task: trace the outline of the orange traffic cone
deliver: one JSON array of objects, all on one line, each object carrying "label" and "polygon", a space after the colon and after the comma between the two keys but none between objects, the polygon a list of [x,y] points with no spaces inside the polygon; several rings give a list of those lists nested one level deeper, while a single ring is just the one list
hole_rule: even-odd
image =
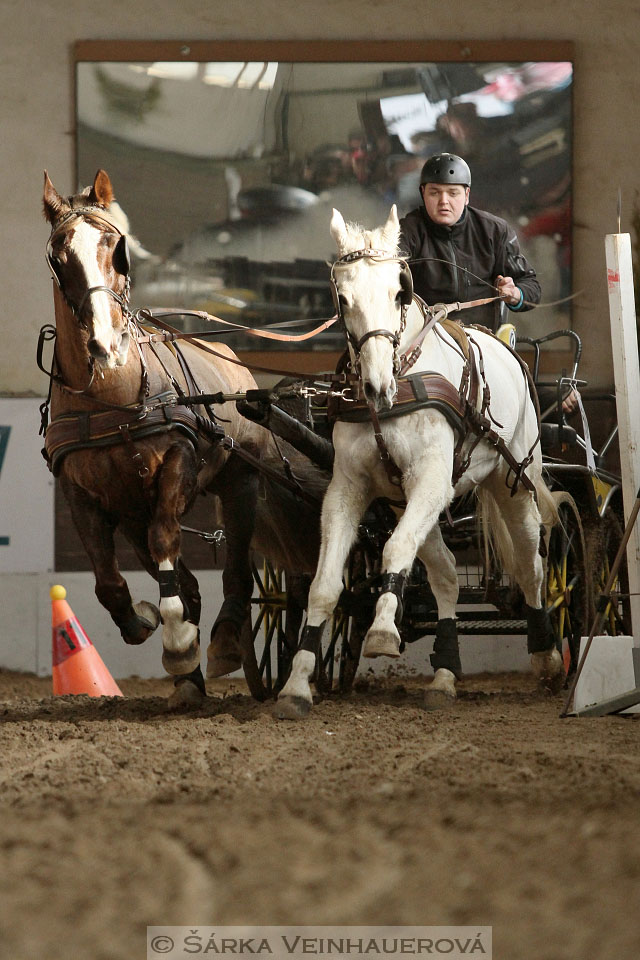
[{"label": "orange traffic cone", "polygon": [[54,695],[63,694],[87,694],[92,697],[109,696],[124,696],[105,665],[96,649],[78,622],[66,600],[66,589],[58,584],[50,588],[50,595],[52,602],[52,674]]}]

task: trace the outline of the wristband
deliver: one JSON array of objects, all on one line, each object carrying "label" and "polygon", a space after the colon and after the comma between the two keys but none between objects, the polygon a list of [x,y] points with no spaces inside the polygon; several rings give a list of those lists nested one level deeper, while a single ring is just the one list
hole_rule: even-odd
[{"label": "wristband", "polygon": [[520,296],[518,303],[514,305],[507,303],[508,309],[515,312],[520,310],[523,305],[524,298],[522,289],[518,288]]}]

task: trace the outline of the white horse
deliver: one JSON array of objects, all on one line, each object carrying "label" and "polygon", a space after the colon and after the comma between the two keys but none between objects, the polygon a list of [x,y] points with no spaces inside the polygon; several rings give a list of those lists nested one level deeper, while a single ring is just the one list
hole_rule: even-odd
[{"label": "white horse", "polygon": [[[492,440],[455,428],[455,418],[447,416],[446,405],[424,406],[399,416],[391,416],[400,379],[398,370],[409,365],[411,351],[422,333],[421,354],[410,366],[410,375],[434,370],[458,389],[466,362],[462,350],[438,323],[425,333],[425,313],[413,296],[409,269],[398,253],[400,229],[395,205],[385,225],[371,232],[345,221],[334,209],[330,229],[339,253],[331,274],[347,333],[352,368],[359,376],[359,386],[373,416],[361,422],[336,421],[333,436],[335,455],[334,473],[322,506],[322,542],[317,571],[310,590],[306,624],[289,679],[280,694],[276,709],[277,717],[295,719],[307,715],[312,705],[311,682],[324,624],[331,615],[341,593],[343,569],[366,507],[377,497],[405,500],[406,506],[383,551],[381,591],[362,655],[399,657],[403,583],[417,555],[425,565],[439,614],[431,663],[436,675],[424,694],[429,708],[450,702],[456,695],[455,682],[461,673],[456,630],[457,577],[454,558],[442,539],[438,518],[455,497],[476,488],[505,569],[512,574],[523,591],[527,607],[528,645],[534,673],[546,687],[557,688],[565,676],[542,599],[543,565],[540,553],[541,523],[551,524],[557,519],[553,500],[543,481],[537,420],[526,377],[517,358],[495,337],[473,329],[470,364],[476,368],[477,396],[469,400],[493,431]],[[452,477],[457,440],[463,433],[456,463],[469,458],[468,467],[454,483]],[[387,452],[402,479],[400,488],[383,462]],[[494,442],[507,449],[504,456]]]}]

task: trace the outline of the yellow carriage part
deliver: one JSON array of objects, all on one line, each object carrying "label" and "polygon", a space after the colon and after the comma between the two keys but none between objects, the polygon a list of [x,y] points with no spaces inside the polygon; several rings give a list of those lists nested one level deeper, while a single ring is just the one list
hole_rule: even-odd
[{"label": "yellow carriage part", "polygon": [[590,479],[593,486],[596,507],[600,516],[603,515],[608,499],[610,492],[613,488],[613,485],[601,479],[596,475],[591,475]]},{"label": "yellow carriage part", "polygon": [[590,574],[584,532],[578,507],[572,497],[565,491],[553,491],[553,495],[558,513],[558,521],[546,534],[545,585],[545,602],[550,618],[557,646],[563,656],[567,672],[576,667],[581,636],[587,635],[593,612]]},{"label": "yellow carriage part", "polygon": [[517,339],[516,328],[514,324],[509,322],[501,324],[496,333],[497,338],[515,350]]}]

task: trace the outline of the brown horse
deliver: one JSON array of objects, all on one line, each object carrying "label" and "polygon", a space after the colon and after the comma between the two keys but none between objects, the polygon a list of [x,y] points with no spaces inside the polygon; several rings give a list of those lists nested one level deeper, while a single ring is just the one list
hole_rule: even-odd
[{"label": "brown horse", "polygon": [[[200,595],[196,579],[180,557],[180,519],[199,492],[213,492],[221,501],[228,556],[223,574],[224,602],[212,631],[208,676],[220,675],[239,665],[238,640],[248,615],[253,585],[249,562],[250,541],[261,531],[263,552],[297,572],[313,572],[317,550],[317,515],[286,491],[272,490],[255,516],[259,477],[255,469],[220,442],[225,434],[256,458],[273,461],[276,453],[268,431],[240,415],[234,402],[225,402],[214,415],[210,406],[176,406],[182,395],[242,392],[257,387],[253,378],[226,345],[185,343],[178,348],[163,342],[153,342],[128,308],[129,264],[127,240],[108,211],[114,193],[107,173],[99,170],[92,186],[76,196],[61,197],[45,172],[44,213],[52,228],[46,254],[54,277],[55,343],[50,405],[51,417],[45,440],[51,467],[59,477],[76,525],[95,572],[96,595],[118,626],[125,643],[142,644],[162,620],[163,666],[177,681],[171,703],[190,702],[205,694],[199,651]],[[159,607],[146,601],[134,603],[115,558],[114,530],[119,526],[160,588]],[[306,526],[311,535],[299,551],[294,540]],[[222,356],[210,356],[207,347]]]}]

